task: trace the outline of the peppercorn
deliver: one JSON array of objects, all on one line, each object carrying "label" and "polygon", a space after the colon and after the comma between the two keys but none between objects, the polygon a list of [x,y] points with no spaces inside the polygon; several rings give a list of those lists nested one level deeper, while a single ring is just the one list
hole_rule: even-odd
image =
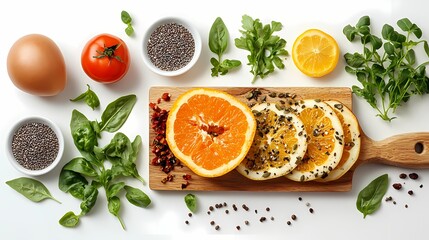
[{"label": "peppercorn", "polygon": [[402,173],[398,176],[402,179],[406,179],[407,177],[408,176],[404,173]]},{"label": "peppercorn", "polygon": [[243,204],[242,207],[244,210],[249,211],[249,207],[248,209],[247,205]]},{"label": "peppercorn", "polygon": [[219,230],[220,228],[220,226],[218,225],[216,225],[215,230]]},{"label": "peppercorn", "polygon": [[211,221],[210,224],[213,225],[216,223],[213,221]]},{"label": "peppercorn", "polygon": [[395,183],[392,185],[394,189],[399,190],[402,188],[402,184],[400,183]]},{"label": "peppercorn", "polygon": [[187,221],[186,219],[185,224],[187,224],[188,226],[189,222],[188,219]]},{"label": "peppercorn", "polygon": [[291,222],[289,221],[287,221],[287,225],[291,225]]},{"label": "peppercorn", "polygon": [[232,206],[234,211],[237,211],[237,207],[234,203]]},{"label": "peppercorn", "polygon": [[261,217],[260,220],[260,222],[262,222],[266,221],[266,217]]},{"label": "peppercorn", "polygon": [[249,221],[247,219],[245,222],[245,225],[249,225]]},{"label": "peppercorn", "polygon": [[228,209],[224,211],[226,212],[224,213],[229,214],[229,210]]},{"label": "peppercorn", "polygon": [[310,208],[309,211],[310,213],[314,213],[314,209],[312,208]]},{"label": "peppercorn", "polygon": [[270,210],[269,206],[268,208],[267,206],[266,211],[269,212]]},{"label": "peppercorn", "polygon": [[418,179],[418,177],[419,177],[417,173],[411,173],[410,172],[409,177],[414,180]]},{"label": "peppercorn", "polygon": [[295,221],[297,218],[295,214],[294,213],[291,217],[291,219]]},{"label": "peppercorn", "polygon": [[191,217],[192,217],[192,213],[188,213],[188,216]]},{"label": "peppercorn", "polygon": [[413,195],[415,193],[411,190],[409,190],[408,193],[409,195]]},{"label": "peppercorn", "polygon": [[237,230],[240,230],[241,228],[238,224],[236,227]]}]

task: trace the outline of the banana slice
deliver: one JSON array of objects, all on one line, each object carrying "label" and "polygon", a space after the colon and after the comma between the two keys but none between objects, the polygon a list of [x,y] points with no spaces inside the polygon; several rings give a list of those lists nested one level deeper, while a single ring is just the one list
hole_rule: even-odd
[{"label": "banana slice", "polygon": [[347,172],[354,164],[357,160],[359,156],[361,144],[360,130],[358,121],[352,111],[341,103],[340,102],[331,100],[332,101],[326,101],[334,110],[340,121],[343,127],[344,135],[344,149],[341,160],[337,166],[330,172],[326,178],[322,178],[318,180],[323,182],[337,180]]},{"label": "banana slice", "polygon": [[283,176],[292,171],[303,158],[307,148],[307,143],[306,141],[307,135],[302,122],[295,114],[280,110],[272,103],[262,103],[251,107],[257,122],[257,128],[252,145],[246,157],[236,169],[244,176],[253,180],[265,180]]},{"label": "banana slice", "polygon": [[304,100],[294,107],[298,116],[304,124],[305,129],[308,133],[307,140],[307,151],[301,163],[290,173],[285,176],[294,181],[299,181],[303,182],[326,177],[330,171],[336,167],[340,161],[344,147],[344,135],[342,125],[339,119],[332,108],[326,103],[320,100],[308,99],[309,100]]}]

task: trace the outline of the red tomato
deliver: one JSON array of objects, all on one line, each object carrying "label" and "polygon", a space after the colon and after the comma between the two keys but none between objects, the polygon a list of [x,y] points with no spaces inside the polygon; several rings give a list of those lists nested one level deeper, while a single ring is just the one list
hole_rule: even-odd
[{"label": "red tomato", "polygon": [[83,49],[81,59],[82,68],[89,77],[94,80],[103,83],[113,83],[118,81],[123,78],[129,69],[130,61],[129,51],[127,46],[124,41],[114,35],[106,34],[100,34],[89,40]]}]

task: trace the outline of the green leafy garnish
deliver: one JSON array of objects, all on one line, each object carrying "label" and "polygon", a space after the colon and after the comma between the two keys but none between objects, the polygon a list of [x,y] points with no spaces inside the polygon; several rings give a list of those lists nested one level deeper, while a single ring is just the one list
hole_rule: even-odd
[{"label": "green leafy garnish", "polygon": [[240,30],[243,36],[235,39],[235,45],[237,48],[247,50],[251,54],[247,56],[249,65],[251,66],[251,72],[254,76],[252,82],[253,84],[258,77],[263,78],[274,71],[276,66],[279,69],[284,69],[283,59],[280,57],[289,55],[285,48],[286,44],[285,40],[273,34],[275,32],[282,30],[282,25],[280,22],[272,21],[271,24],[263,25],[259,19],[253,19],[247,15],[242,16],[242,26],[243,30]]},{"label": "green leafy garnish", "polygon": [[59,203],[61,203],[61,202],[54,198],[44,184],[37,180],[30,178],[25,177],[21,177],[21,178],[14,179],[6,182],[6,184],[30,200],[34,202],[39,202],[45,199],[51,199]]},{"label": "green leafy garnish", "polygon": [[388,187],[388,175],[384,174],[375,179],[364,188],[359,193],[356,204],[357,208],[364,215],[364,219],[368,215],[373,213],[378,210],[381,204],[382,199],[386,192]]},{"label": "green leafy garnish", "polygon": [[134,32],[134,28],[132,26],[132,19],[128,12],[123,10],[121,13],[121,19],[123,23],[127,25],[127,27],[125,29],[125,33],[129,36],[131,36]]},{"label": "green leafy garnish", "polygon": [[217,17],[212,26],[209,33],[209,48],[213,53],[217,54],[218,58],[211,57],[210,61],[213,67],[211,70],[212,71],[211,76],[216,77],[220,75],[224,75],[228,73],[228,71],[241,65],[241,62],[238,60],[230,60],[228,59],[222,60],[222,56],[226,50],[228,46],[229,37],[229,33],[227,28],[223,21],[220,17]]},{"label": "green leafy garnish", "polygon": [[429,93],[429,79],[426,75],[426,66],[429,62],[427,61],[421,64],[417,64],[416,58],[415,47],[422,43],[427,56],[429,56],[429,46],[427,40],[414,40],[422,38],[422,31],[418,26],[405,17],[396,22],[400,29],[406,33],[405,35],[398,32],[392,26],[385,24],[382,29],[381,38],[371,33],[370,20],[369,16],[362,16],[355,26],[348,25],[344,27],[343,33],[351,43],[358,38],[363,46],[362,53],[346,53],[344,57],[348,66],[344,69],[350,73],[356,75],[357,80],[361,83],[362,87],[354,85],[352,88],[354,94],[365,99],[372,107],[378,111],[377,116],[386,121],[390,121],[395,118],[391,116],[401,104],[407,102],[412,95],[421,95]]},{"label": "green leafy garnish", "polygon": [[[68,211],[58,222],[65,227],[76,227],[81,217],[86,215],[94,206],[98,197],[100,187],[104,188],[108,204],[108,211],[117,218],[124,230],[125,226],[120,214],[121,204],[119,196],[122,190],[126,190],[126,197],[129,202],[137,206],[146,207],[150,204],[150,198],[141,190],[127,186],[124,181],[117,181],[121,177],[132,177],[139,180],[144,184],[144,181],[137,171],[136,162],[141,146],[142,140],[138,134],[132,142],[125,134],[118,131],[124,124],[131,112],[136,102],[136,95],[128,95],[119,98],[109,104],[103,112],[101,118],[101,122],[88,120],[86,116],[77,110],[73,110],[70,125],[73,141],[81,156],[74,158],[64,165],[60,173],[59,182],[59,188],[64,192],[69,193],[74,197],[82,201],[80,205],[81,212],[77,214]],[[116,133],[109,143],[103,147],[98,147],[98,138],[101,138],[101,132]]]},{"label": "green leafy garnish", "polygon": [[99,107],[100,103],[98,96],[91,90],[89,84],[87,84],[88,89],[87,90],[87,91],[81,94],[77,97],[73,99],[70,99],[70,101],[75,102],[83,100],[86,104],[94,110],[95,108]]},{"label": "green leafy garnish", "polygon": [[197,200],[195,195],[190,193],[188,194],[184,197],[184,202],[185,200],[186,205],[191,212],[195,213],[197,209]]}]

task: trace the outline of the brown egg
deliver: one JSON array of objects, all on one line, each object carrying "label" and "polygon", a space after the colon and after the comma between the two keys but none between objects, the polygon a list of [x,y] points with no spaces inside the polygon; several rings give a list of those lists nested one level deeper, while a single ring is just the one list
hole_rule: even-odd
[{"label": "brown egg", "polygon": [[64,90],[67,81],[65,61],[59,47],[49,38],[43,35],[37,34],[30,34],[19,39],[14,43],[9,52],[7,59],[7,69],[10,78],[17,88],[28,93],[39,96],[54,96]]}]

